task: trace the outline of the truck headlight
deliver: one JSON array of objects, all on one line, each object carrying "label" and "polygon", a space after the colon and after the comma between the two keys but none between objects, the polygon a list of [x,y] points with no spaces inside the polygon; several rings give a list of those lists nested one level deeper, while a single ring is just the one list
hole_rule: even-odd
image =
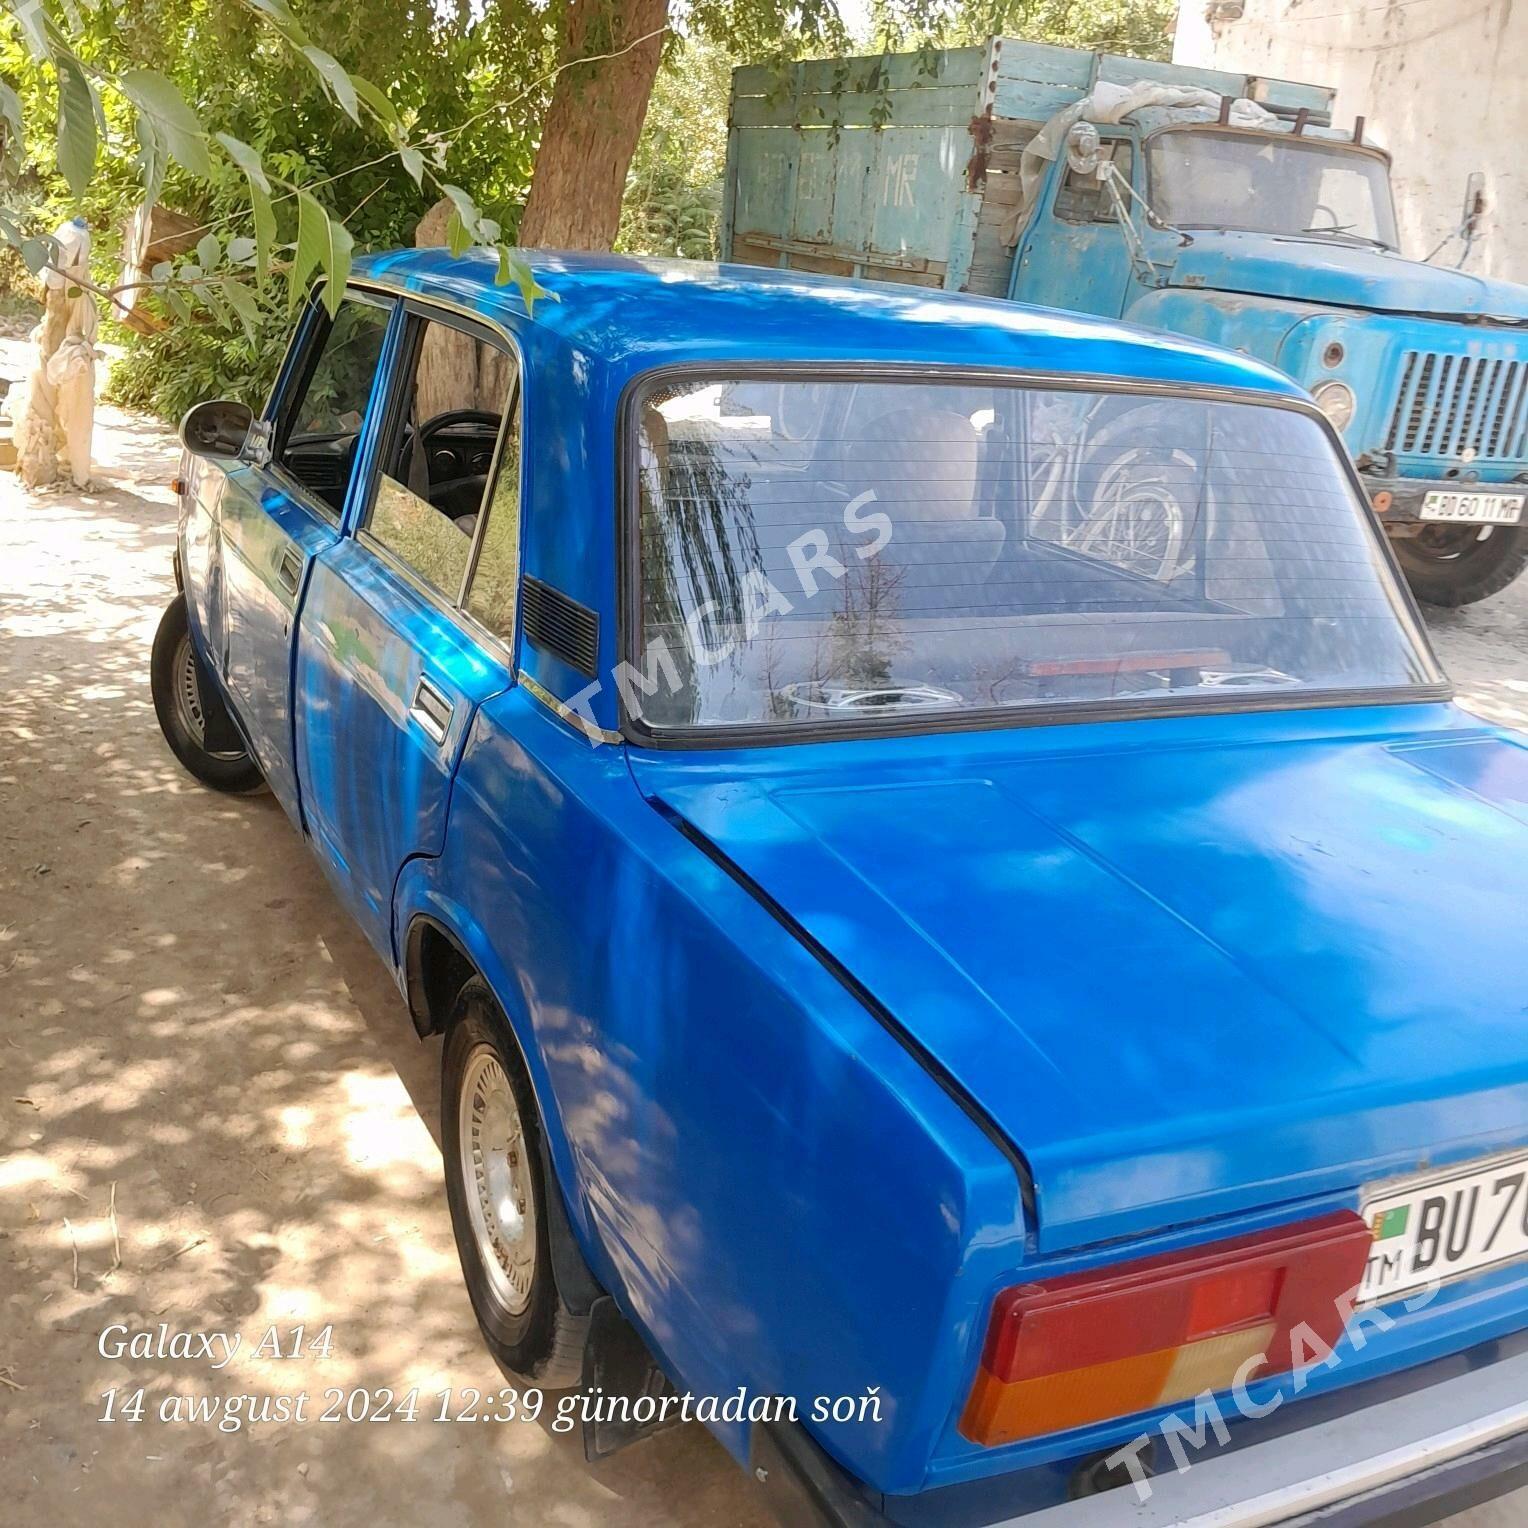
[{"label": "truck headlight", "polygon": [[1340,381],[1328,380],[1318,383],[1312,390],[1312,396],[1317,405],[1339,432],[1344,431],[1353,419],[1356,405],[1355,395],[1349,386]]}]

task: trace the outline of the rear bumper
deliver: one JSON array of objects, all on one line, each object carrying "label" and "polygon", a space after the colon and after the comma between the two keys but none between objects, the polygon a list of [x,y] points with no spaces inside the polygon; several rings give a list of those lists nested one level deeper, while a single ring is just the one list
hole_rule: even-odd
[{"label": "rear bumper", "polygon": [[[966,1521],[1001,1528],[1266,1528],[1276,1525],[1419,1527],[1528,1484],[1528,1351],[1355,1411],[1339,1419],[1242,1446],[1188,1458],[1190,1467],[1178,1474],[1164,1455],[1165,1470],[1146,1483],[1147,1495],[1131,1485],[1016,1517],[976,1515]],[[755,1428],[751,1466],[784,1521],[823,1523],[858,1528],[889,1522],[880,1502],[866,1495],[799,1427],[784,1424]],[[959,1520],[942,1512],[942,1523]]]},{"label": "rear bumper", "polygon": [[[1528,495],[1528,482],[1466,482],[1457,478],[1434,480],[1404,477],[1378,477],[1365,473],[1359,475],[1372,503],[1377,495],[1387,492],[1390,496],[1389,506],[1377,515],[1385,528],[1422,525],[1420,514],[1425,495],[1430,492],[1477,492],[1495,495]],[[1520,523],[1528,526],[1528,507]]]}]

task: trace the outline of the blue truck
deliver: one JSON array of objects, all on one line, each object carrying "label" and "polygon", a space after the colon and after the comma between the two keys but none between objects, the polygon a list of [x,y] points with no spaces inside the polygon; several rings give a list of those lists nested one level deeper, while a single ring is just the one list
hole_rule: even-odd
[{"label": "blue truck", "polygon": [[[1400,254],[1386,152],[1365,137],[1363,122],[1332,127],[1333,91],[1319,86],[995,38],[982,46],[734,71],[722,239],[724,259],[966,292],[1126,320],[1223,345],[1273,364],[1306,388],[1342,434],[1414,593],[1429,604],[1460,606],[1499,592],[1528,564],[1528,289]],[[1180,544],[1191,511],[1144,468],[1128,491],[1158,501],[1156,546]]]}]

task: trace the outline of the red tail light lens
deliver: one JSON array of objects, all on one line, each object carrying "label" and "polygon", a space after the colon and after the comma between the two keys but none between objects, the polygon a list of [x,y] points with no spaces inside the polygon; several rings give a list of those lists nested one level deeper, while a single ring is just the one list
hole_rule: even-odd
[{"label": "red tail light lens", "polygon": [[980,1367],[959,1427],[969,1440],[988,1446],[1141,1411],[1229,1386],[1246,1364],[1259,1376],[1286,1372],[1310,1355],[1312,1347],[1330,1348],[1340,1339],[1372,1242],[1372,1230],[1356,1213],[1344,1212],[1199,1248],[1007,1289],[995,1301]]}]

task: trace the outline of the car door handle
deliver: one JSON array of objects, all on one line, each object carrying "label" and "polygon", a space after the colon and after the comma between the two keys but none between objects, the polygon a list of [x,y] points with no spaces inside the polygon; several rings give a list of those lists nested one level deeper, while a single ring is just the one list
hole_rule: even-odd
[{"label": "car door handle", "polygon": [[277,572],[278,580],[288,593],[295,596],[299,586],[302,564],[301,559],[293,548],[289,546],[283,550],[278,565]]},{"label": "car door handle", "polygon": [[447,696],[425,677],[421,675],[416,684],[410,715],[437,746],[445,741],[454,712],[454,706]]}]

